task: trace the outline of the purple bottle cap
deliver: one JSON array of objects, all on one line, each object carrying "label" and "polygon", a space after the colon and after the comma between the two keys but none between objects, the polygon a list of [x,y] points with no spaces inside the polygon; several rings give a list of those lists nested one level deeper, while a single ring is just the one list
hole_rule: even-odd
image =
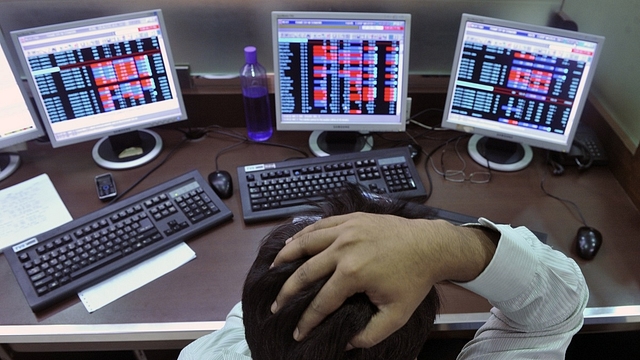
[{"label": "purple bottle cap", "polygon": [[248,46],[244,48],[245,58],[246,63],[253,64],[257,63],[257,50],[255,46]]}]

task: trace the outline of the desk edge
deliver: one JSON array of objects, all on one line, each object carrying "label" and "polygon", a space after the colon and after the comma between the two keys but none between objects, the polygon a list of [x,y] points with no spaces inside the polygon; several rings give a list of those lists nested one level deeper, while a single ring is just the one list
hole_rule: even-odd
[{"label": "desk edge", "polygon": [[[224,326],[225,321],[199,321],[197,322],[182,322],[123,324],[49,325],[0,325],[0,343],[5,344],[34,343],[66,343],[119,342],[123,343],[140,342],[168,341],[172,340],[191,341],[214,331],[219,330]],[[585,320],[583,329],[595,329],[599,327],[608,331],[614,331],[618,325],[625,328],[640,329],[640,306],[626,306],[587,308],[584,312]],[[449,331],[476,330],[485,323],[490,313],[441,314],[436,318],[435,331]]]}]

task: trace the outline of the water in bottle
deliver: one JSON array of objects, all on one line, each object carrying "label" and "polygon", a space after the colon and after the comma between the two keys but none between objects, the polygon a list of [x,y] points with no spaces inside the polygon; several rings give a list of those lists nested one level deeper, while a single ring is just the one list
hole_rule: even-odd
[{"label": "water in bottle", "polygon": [[266,71],[264,67],[258,63],[256,48],[252,46],[245,47],[245,64],[241,70],[240,76],[242,87],[244,105],[246,125],[249,138],[255,141],[266,141],[273,135],[273,129]]}]

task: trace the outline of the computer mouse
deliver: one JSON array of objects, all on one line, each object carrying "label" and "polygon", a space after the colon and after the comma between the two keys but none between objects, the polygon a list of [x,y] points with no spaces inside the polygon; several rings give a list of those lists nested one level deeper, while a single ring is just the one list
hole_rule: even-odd
[{"label": "computer mouse", "polygon": [[410,153],[410,157],[415,161],[417,160],[422,150],[422,149],[419,145],[411,143],[408,146],[409,151]]},{"label": "computer mouse", "polygon": [[222,170],[217,170],[212,172],[208,176],[208,180],[210,185],[216,194],[222,199],[226,199],[231,197],[233,193],[233,189],[232,178],[229,172]]},{"label": "computer mouse", "polygon": [[578,256],[585,260],[589,260],[593,259],[596,255],[602,244],[602,236],[600,232],[596,229],[588,226],[584,226],[579,228],[576,237],[576,249]]}]

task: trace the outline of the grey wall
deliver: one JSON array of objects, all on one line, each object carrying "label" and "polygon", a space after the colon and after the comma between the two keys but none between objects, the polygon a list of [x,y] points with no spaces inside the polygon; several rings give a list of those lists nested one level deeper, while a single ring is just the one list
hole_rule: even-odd
[{"label": "grey wall", "polygon": [[407,12],[412,14],[411,73],[438,74],[449,74],[460,14],[464,12],[543,24],[547,23],[552,12],[560,8],[561,0],[352,0],[315,0],[311,1],[289,0],[65,0],[0,0],[0,25],[9,41],[7,33],[12,30],[106,15],[158,8],[163,9],[176,64],[190,64],[194,73],[205,74],[236,74],[243,63],[243,48],[248,45],[257,45],[261,62],[270,70],[272,65],[270,12],[274,10],[360,11],[379,12]]},{"label": "grey wall", "polygon": [[640,0],[616,0],[612,1],[594,0],[565,0],[564,11],[578,23],[580,31],[602,35],[606,37],[604,51],[601,55],[592,87],[591,94],[597,98],[612,117],[611,122],[614,129],[632,152],[637,151],[640,140]]}]

